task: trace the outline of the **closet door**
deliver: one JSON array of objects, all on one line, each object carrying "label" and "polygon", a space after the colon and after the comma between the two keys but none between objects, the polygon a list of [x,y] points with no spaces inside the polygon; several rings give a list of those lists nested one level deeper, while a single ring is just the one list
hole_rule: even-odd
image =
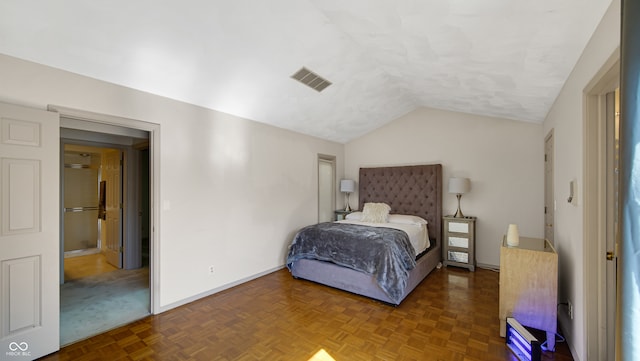
[{"label": "closet door", "polygon": [[318,222],[328,222],[334,220],[335,202],[335,161],[327,159],[319,158],[318,161]]},{"label": "closet door", "polygon": [[106,182],[106,216],[104,222],[105,227],[103,235],[105,240],[105,246],[103,250],[108,263],[118,268],[123,268],[123,246],[122,217],[123,213],[122,190],[122,152],[117,149],[108,149],[103,156],[103,175]]},{"label": "closet door", "polygon": [[31,360],[59,350],[59,279],[60,249],[59,219],[60,209],[59,188],[60,168],[59,118],[57,113],[0,103],[0,323],[0,352],[9,359]]}]

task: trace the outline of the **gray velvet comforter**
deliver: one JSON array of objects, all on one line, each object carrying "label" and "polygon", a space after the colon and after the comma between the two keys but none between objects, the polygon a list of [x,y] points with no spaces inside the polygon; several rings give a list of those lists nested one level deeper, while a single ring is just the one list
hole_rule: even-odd
[{"label": "gray velvet comforter", "polygon": [[416,264],[416,255],[408,235],[403,231],[391,228],[375,227],[343,223],[322,223],[305,227],[297,233],[290,247],[287,259],[287,266],[290,270],[293,263],[300,259],[311,259],[327,261],[373,275],[382,289],[390,298],[399,303],[407,284],[409,276],[408,271],[414,268]]}]

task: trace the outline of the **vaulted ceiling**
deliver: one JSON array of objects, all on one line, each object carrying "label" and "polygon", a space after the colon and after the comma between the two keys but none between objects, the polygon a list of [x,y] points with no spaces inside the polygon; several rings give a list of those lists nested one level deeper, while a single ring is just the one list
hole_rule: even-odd
[{"label": "vaulted ceiling", "polygon": [[[423,0],[161,0],[47,0],[2,0],[0,4],[0,53],[31,61],[337,142],[347,142],[420,107],[427,107],[541,123],[612,0]],[[303,66],[332,82],[320,93],[294,80],[290,77]]]}]

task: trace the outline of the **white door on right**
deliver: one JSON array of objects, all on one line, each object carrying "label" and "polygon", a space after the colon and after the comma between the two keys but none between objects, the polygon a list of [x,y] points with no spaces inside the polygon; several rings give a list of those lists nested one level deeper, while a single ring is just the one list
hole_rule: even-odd
[{"label": "white door on right", "polygon": [[554,180],[554,144],[553,131],[545,138],[545,163],[544,204],[544,238],[548,240],[552,246],[554,244],[554,217],[555,207],[554,186],[553,188]]}]

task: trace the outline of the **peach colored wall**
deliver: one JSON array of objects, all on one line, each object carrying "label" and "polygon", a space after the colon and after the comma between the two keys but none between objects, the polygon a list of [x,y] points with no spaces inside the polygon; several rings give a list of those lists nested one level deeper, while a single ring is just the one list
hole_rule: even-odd
[{"label": "peach colored wall", "polygon": [[[559,257],[559,302],[563,303],[570,299],[573,304],[575,317],[571,321],[566,315],[566,309],[560,309],[559,318],[560,324],[569,340],[576,360],[585,360],[596,359],[596,355],[587,355],[586,334],[586,323],[585,284],[591,281],[584,278],[586,267],[596,266],[584,264],[584,198],[582,193],[584,188],[584,120],[584,90],[620,45],[620,0],[614,0],[586,47],[546,118],[544,124],[545,135],[553,128],[555,141],[555,174],[554,185],[557,208],[555,214],[555,242]],[[575,205],[564,201],[568,195],[569,183],[572,179],[577,181],[578,198]]]},{"label": "peach colored wall", "polygon": [[[166,309],[224,287],[284,266],[287,247],[295,231],[303,226],[317,221],[317,157],[319,153],[337,156],[337,178],[342,174],[344,145],[326,141],[222,113],[6,56],[0,54],[0,101],[44,109],[49,104],[160,124],[160,179],[156,180],[160,188],[160,199],[153,202],[161,207],[158,229],[160,274],[154,286],[159,291],[160,309]],[[213,276],[208,275],[209,265],[214,265],[216,271]]]},{"label": "peach colored wall", "polygon": [[471,192],[462,196],[461,207],[464,214],[477,217],[476,259],[480,265],[499,267],[499,247],[501,238],[510,223],[518,224],[522,236],[543,237],[543,196],[544,192],[543,159],[544,140],[541,125],[530,123],[432,109],[421,108],[346,145],[345,150],[345,176],[357,178],[359,167],[437,163],[443,164],[445,187],[443,201],[445,214],[453,214],[457,207],[456,196],[448,193],[447,184],[449,176],[463,176],[471,179]]}]

